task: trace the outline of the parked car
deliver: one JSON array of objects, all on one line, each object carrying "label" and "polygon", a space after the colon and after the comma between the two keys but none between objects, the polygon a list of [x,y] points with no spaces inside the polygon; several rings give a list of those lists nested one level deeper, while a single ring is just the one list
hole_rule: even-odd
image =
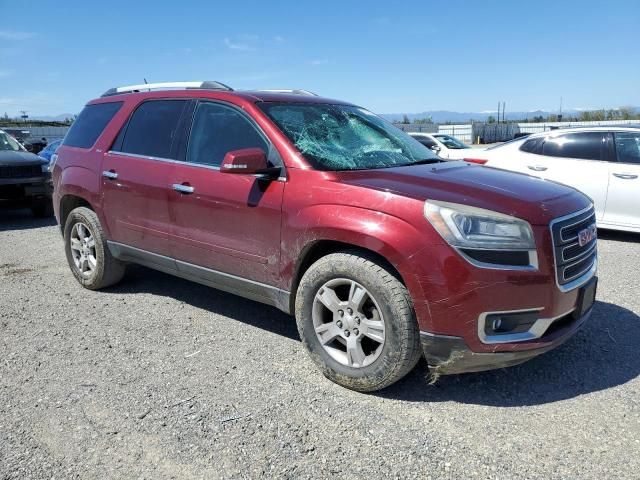
[{"label": "parked car", "polygon": [[412,369],[423,352],[434,374],[447,374],[484,370],[517,364],[552,349],[574,335],[591,313],[595,298],[597,256],[593,206],[587,197],[573,188],[527,176],[462,162],[443,162],[433,152],[391,124],[361,107],[300,92],[235,91],[214,81],[119,87],[88,103],[66,135],[53,168],[55,213],[62,230],[67,261],[76,280],[87,289],[101,289],[122,280],[127,262],[137,263],[277,307],[296,317],[299,333],[313,360],[327,377],[345,387],[370,392],[394,383]]},{"label": "parked car", "polygon": [[58,148],[62,142],[62,140],[57,140],[50,143],[42,150],[38,153],[38,155],[46,160],[48,161],[46,162],[51,162],[52,157],[56,152]]},{"label": "parked car", "polygon": [[451,135],[436,133],[431,134],[419,132],[407,132],[413,137],[421,143],[429,148],[442,158],[456,160],[462,159],[470,154],[467,152],[472,148],[457,138]]},{"label": "parked car", "polygon": [[15,138],[0,129],[0,200],[8,200],[14,203],[29,205],[34,215],[40,217],[52,215],[51,195],[52,191],[51,178],[46,166],[47,162],[33,153],[28,152]]},{"label": "parked car", "polygon": [[640,232],[640,149],[640,127],[607,126],[607,127],[571,128],[536,134],[481,151],[473,151],[471,161],[483,162],[488,166],[516,171],[567,184],[582,191],[593,199],[598,227],[634,232]]}]

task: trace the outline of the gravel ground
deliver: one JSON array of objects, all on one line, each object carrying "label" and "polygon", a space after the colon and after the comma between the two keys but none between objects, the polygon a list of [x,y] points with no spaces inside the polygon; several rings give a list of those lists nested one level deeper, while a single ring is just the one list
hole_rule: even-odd
[{"label": "gravel ground", "polygon": [[601,232],[600,288],[594,316],[581,332],[559,349],[517,367],[486,373],[442,378],[436,385],[427,385],[424,363],[402,381],[379,394],[358,394],[329,383],[314,367],[298,339],[294,321],[275,309],[139,267],[132,267],[123,284],[100,293],[81,289],[67,268],[59,232],[51,220],[33,220],[27,210],[0,210],[0,479],[47,478],[324,478],[639,478],[640,466],[640,316],[640,236]]}]

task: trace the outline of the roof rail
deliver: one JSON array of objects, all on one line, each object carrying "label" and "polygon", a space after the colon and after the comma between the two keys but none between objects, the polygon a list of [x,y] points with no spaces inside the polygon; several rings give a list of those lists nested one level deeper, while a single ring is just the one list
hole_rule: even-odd
[{"label": "roof rail", "polygon": [[135,92],[156,90],[175,89],[203,89],[218,90],[233,91],[232,88],[220,82],[214,81],[192,81],[190,82],[176,82],[150,83],[112,88],[106,91],[102,96],[103,97],[121,94],[122,93],[131,93]]},{"label": "roof rail", "polygon": [[259,89],[258,92],[279,93],[287,93],[296,95],[313,96],[318,96],[317,94],[307,90],[299,89]]}]

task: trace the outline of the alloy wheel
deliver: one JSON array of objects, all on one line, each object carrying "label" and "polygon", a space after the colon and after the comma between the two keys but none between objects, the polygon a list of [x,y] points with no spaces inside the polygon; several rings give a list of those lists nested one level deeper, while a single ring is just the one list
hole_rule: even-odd
[{"label": "alloy wheel", "polygon": [[71,229],[70,242],[71,252],[75,267],[80,274],[85,277],[90,277],[96,269],[97,263],[95,240],[89,228],[81,222],[76,222]]},{"label": "alloy wheel", "polygon": [[318,291],[314,299],[312,314],[313,326],[317,337],[324,350],[335,360],[343,365],[354,368],[361,368],[371,364],[380,356],[385,342],[385,322],[378,304],[372,294],[362,285],[352,280],[344,278],[338,278],[326,282]]}]

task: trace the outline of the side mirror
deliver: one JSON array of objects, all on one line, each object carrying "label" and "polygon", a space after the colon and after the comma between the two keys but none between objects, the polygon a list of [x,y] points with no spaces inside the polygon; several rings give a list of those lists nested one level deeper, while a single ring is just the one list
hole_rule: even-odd
[{"label": "side mirror", "polygon": [[430,147],[430,148],[433,152],[438,153],[441,151],[441,147],[437,145],[434,145]]},{"label": "side mirror", "polygon": [[[249,148],[227,152],[220,167],[220,172],[225,173],[252,175],[261,174],[271,176],[276,169],[268,167],[266,155],[264,151],[258,148]],[[277,168],[279,174],[280,169]]]}]

